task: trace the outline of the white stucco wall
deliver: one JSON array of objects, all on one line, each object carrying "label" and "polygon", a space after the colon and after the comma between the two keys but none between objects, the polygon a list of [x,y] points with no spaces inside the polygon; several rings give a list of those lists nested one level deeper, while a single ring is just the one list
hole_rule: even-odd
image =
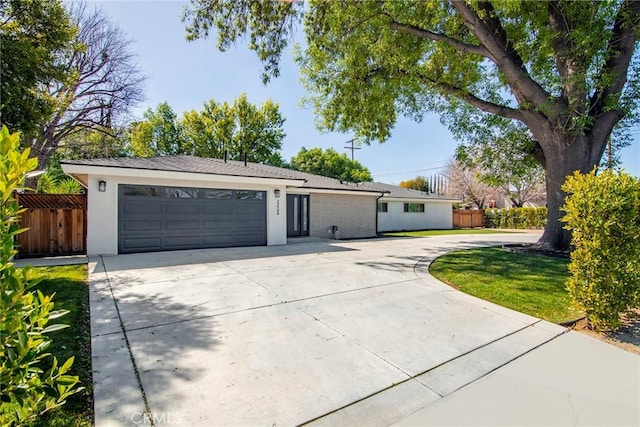
[{"label": "white stucco wall", "polygon": [[[165,186],[191,187],[225,189],[236,189],[266,191],[267,199],[267,245],[279,245],[286,244],[286,185],[267,185],[252,183],[256,179],[245,179],[241,177],[236,177],[236,182],[223,182],[203,179],[199,180],[168,178],[164,179],[160,178],[129,177],[106,175],[88,175],[88,182],[87,251],[88,255],[112,255],[117,253],[118,225],[118,185],[123,184]],[[98,192],[98,184],[101,179],[107,183],[105,192]],[[276,188],[280,190],[280,197],[276,199],[274,192]]]},{"label": "white stucco wall", "polygon": [[[453,201],[435,200],[417,200],[401,199],[391,200],[383,197],[378,201],[388,203],[388,212],[378,212],[378,231],[382,232],[387,231],[438,229],[452,229],[452,205]],[[404,212],[404,203],[425,203],[425,212]]]}]

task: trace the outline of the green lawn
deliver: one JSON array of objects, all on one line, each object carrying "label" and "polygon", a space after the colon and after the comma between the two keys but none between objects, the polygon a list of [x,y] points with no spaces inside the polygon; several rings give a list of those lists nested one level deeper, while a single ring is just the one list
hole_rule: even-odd
[{"label": "green lawn", "polygon": [[582,312],[573,306],[571,299],[565,288],[565,282],[568,276],[567,266],[570,260],[558,258],[509,252],[497,247],[492,247],[452,252],[437,259],[431,264],[430,273],[440,280],[466,293],[518,311],[556,323],[572,320],[582,316]]},{"label": "green lawn", "polygon": [[449,229],[447,230],[431,230],[409,231],[389,232],[380,234],[383,237],[420,237],[431,236],[448,235],[471,234],[503,234],[508,232],[491,229]]},{"label": "green lawn", "polygon": [[89,303],[86,265],[75,265],[71,266],[47,267],[34,268],[37,277],[43,280],[35,287],[47,295],[55,293],[54,301],[55,309],[67,309],[70,313],[54,322],[71,325],[70,327],[50,334],[52,344],[48,351],[55,355],[60,363],[66,360],[71,356],[75,356],[75,361],[70,374],[79,376],[84,390],[72,396],[65,405],[47,414],[35,424],[39,426],[93,426],[92,378],[91,371],[90,332]]}]

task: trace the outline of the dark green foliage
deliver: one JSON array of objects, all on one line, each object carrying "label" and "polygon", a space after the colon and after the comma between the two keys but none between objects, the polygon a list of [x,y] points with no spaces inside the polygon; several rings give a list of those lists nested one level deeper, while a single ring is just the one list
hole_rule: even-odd
[{"label": "dark green foliage", "polygon": [[0,63],[0,95],[0,124],[5,125],[12,129],[20,129],[26,137],[35,136],[38,125],[54,111],[57,103],[43,89],[52,79],[63,81],[71,77],[67,69],[57,62],[58,55],[67,49],[71,49],[76,30],[60,0],[3,0],[0,4],[0,44],[2,56]]},{"label": "dark green foliage", "polygon": [[373,180],[369,170],[357,161],[352,160],[345,154],[340,154],[336,151],[330,148],[324,150],[320,148],[313,148],[308,150],[303,147],[296,156],[291,159],[290,167],[293,169],[313,174],[330,177],[343,181],[355,183],[369,181]]}]

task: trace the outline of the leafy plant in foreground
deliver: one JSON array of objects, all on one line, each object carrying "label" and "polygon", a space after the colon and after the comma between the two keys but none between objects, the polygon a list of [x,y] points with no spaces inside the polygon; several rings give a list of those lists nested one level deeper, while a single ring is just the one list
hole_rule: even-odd
[{"label": "leafy plant in foreground", "polygon": [[22,211],[13,193],[20,188],[27,173],[37,167],[37,159],[29,159],[29,149],[19,152],[19,133],[10,134],[7,128],[3,127],[0,132],[0,262],[0,398],[0,425],[9,426],[25,423],[43,413],[63,404],[69,396],[79,391],[77,376],[66,375],[74,361],[73,356],[59,366],[57,359],[46,352],[51,342],[46,334],[62,329],[67,326],[48,323],[64,315],[66,311],[54,311],[53,295],[47,296],[31,289],[37,284],[29,268],[17,269],[12,261],[17,252],[14,245],[15,236],[26,230],[19,226],[19,216]]}]

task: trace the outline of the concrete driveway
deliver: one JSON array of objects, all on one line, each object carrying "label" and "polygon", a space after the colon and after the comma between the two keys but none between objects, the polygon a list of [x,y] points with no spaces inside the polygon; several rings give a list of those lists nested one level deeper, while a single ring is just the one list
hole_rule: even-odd
[{"label": "concrete driveway", "polygon": [[290,244],[286,246],[200,250],[101,257],[90,260],[92,347],[96,425],[212,425],[297,425],[306,423],[336,425],[388,425],[414,414],[565,332],[564,328],[464,295],[430,277],[426,269],[433,258],[452,249],[536,240],[538,235],[525,234],[449,236],[344,242],[322,241]]}]

